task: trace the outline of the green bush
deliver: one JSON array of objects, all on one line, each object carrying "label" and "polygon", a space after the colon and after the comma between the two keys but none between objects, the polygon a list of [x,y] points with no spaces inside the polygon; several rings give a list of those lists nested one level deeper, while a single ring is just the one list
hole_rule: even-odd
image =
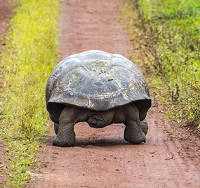
[{"label": "green bush", "polygon": [[145,31],[145,32],[149,39],[149,48],[151,52],[152,60],[150,66],[151,70],[162,80],[162,86],[158,89],[165,90],[165,98],[170,107],[171,115],[183,120],[192,120],[196,125],[200,127],[200,53],[200,0],[139,0],[138,3],[142,21]]},{"label": "green bush", "polygon": [[6,186],[21,187],[29,177],[28,170],[35,160],[34,157],[39,144],[38,140],[48,131],[48,116],[45,107],[45,86],[48,78],[58,59],[58,47],[57,26],[56,21],[59,15],[59,0],[17,0],[17,6],[15,15],[11,20],[11,26],[6,38],[6,47],[1,59],[1,64],[3,65],[1,74],[3,74],[4,78],[3,87],[0,95],[2,103],[1,106],[1,118],[3,122],[0,135],[6,140],[7,146],[7,158],[9,166]]}]

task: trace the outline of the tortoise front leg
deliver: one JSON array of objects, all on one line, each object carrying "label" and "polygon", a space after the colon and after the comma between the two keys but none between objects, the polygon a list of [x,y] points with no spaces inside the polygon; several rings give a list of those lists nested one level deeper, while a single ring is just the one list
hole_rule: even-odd
[{"label": "tortoise front leg", "polygon": [[72,107],[65,107],[61,113],[59,120],[59,125],[54,125],[55,127],[55,132],[57,132],[57,134],[54,140],[53,141],[53,145],[58,146],[66,147],[67,146],[73,146],[75,143],[75,137],[74,126],[78,118],[79,111],[78,108]]},{"label": "tortoise front leg", "polygon": [[135,144],[139,144],[143,142],[146,142],[146,138],[145,135],[142,130],[141,127],[139,116],[139,112],[137,108],[134,104],[132,104],[127,106],[127,117],[125,125],[126,125],[125,131],[124,134],[124,139],[129,142]]}]

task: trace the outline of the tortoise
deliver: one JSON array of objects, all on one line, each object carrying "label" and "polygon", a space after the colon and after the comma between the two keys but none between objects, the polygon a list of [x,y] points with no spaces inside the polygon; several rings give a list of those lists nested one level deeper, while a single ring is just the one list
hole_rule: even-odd
[{"label": "tortoise", "polygon": [[147,112],[151,106],[151,101],[147,84],[140,70],[131,61],[119,54],[111,54],[103,51],[95,50],[91,50],[75,54],[67,57],[56,66],[48,80],[46,88],[46,106],[50,116],[50,118],[54,123],[54,128],[56,135],[53,141],[53,145],[66,147],[67,146],[75,146],[75,138],[74,125],[79,122],[87,122],[91,128],[102,128],[113,123],[121,123],[125,124],[124,139],[133,144],[139,144],[145,142],[148,126],[145,117],[146,119]]}]

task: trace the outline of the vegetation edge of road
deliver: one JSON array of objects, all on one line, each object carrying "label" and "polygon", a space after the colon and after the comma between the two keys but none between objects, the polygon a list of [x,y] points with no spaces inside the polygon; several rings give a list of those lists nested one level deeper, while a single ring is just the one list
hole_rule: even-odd
[{"label": "vegetation edge of road", "polygon": [[[121,13],[122,22],[124,23],[129,35],[133,47],[131,59],[136,62],[140,59],[139,65],[142,62],[146,74],[147,80],[153,94],[154,93],[164,107],[166,117],[174,121],[191,128],[196,127],[198,132],[200,129],[200,99],[200,84],[200,61],[199,57],[200,53],[199,49],[200,41],[200,36],[198,28],[200,21],[200,2],[196,0],[189,0],[189,7],[188,5],[188,1],[176,1],[172,3],[167,0],[161,2],[152,0],[137,1],[125,0]],[[137,54],[141,54],[138,59]]]},{"label": "vegetation edge of road", "polygon": [[6,167],[5,166],[6,176],[6,181],[3,183],[4,187],[22,187],[26,181],[30,179],[29,169],[37,165],[36,158],[36,152],[39,147],[41,138],[49,131],[49,119],[45,107],[45,88],[48,77],[58,61],[59,52],[58,41],[58,29],[57,22],[60,12],[60,0],[36,0],[14,0],[17,5],[14,11],[15,13],[13,17],[10,21],[10,28],[6,36],[5,42],[6,44],[5,49],[1,57],[1,73],[3,76],[3,86],[0,95],[1,106],[0,116],[2,123],[0,129],[0,136],[4,139],[5,143]]}]

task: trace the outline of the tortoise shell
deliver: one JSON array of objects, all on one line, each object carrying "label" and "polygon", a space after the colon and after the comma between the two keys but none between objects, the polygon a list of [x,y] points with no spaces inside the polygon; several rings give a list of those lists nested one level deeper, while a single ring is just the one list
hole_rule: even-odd
[{"label": "tortoise shell", "polygon": [[67,57],[56,66],[48,80],[46,90],[46,103],[48,112],[57,118],[59,118],[61,112],[64,106],[69,105],[74,105],[83,108],[85,108],[96,111],[104,111],[134,102],[137,106],[140,112],[140,118],[141,120],[145,119],[147,112],[151,105],[151,100],[149,96],[149,90],[145,80],[142,74],[135,64],[134,64],[126,58],[118,54],[112,54],[97,50],[92,50],[72,55]]}]

